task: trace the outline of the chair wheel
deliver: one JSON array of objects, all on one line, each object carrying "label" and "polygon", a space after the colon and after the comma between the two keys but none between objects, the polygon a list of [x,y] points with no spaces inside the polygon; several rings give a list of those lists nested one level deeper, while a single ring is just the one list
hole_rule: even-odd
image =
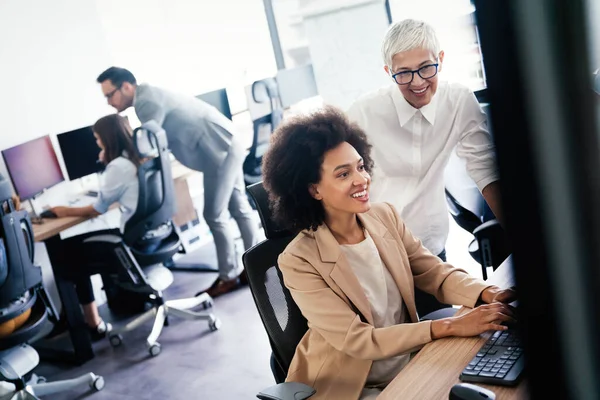
[{"label": "chair wheel", "polygon": [[212,299],[206,301],[202,303],[201,304],[201,308],[204,310],[208,309],[213,307],[213,303],[214,304]]},{"label": "chair wheel", "polygon": [[159,355],[161,351],[161,345],[158,343],[153,343],[149,348],[149,352],[152,357],[155,357]]},{"label": "chair wheel", "polygon": [[120,334],[116,334],[114,335],[110,335],[109,337],[109,341],[112,347],[117,347],[121,345],[122,343],[122,337]]},{"label": "chair wheel", "polygon": [[209,327],[211,331],[216,331],[221,327],[221,323],[222,324],[220,319],[215,317],[209,321]]},{"label": "chair wheel", "polygon": [[102,390],[104,388],[105,382],[102,376],[97,376],[90,384],[90,386],[93,390],[98,391]]}]

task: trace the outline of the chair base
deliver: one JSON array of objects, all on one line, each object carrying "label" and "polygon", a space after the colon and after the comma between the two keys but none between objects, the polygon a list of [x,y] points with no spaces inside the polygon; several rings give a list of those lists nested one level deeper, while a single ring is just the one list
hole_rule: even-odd
[{"label": "chair base", "polygon": [[214,332],[219,329],[221,325],[221,321],[211,312],[204,312],[194,311],[191,309],[201,306],[207,308],[212,307],[213,301],[211,297],[205,293],[195,297],[182,299],[163,301],[159,292],[155,297],[155,306],[151,309],[142,314],[121,328],[113,329],[109,336],[110,343],[114,347],[121,345],[123,333],[130,332],[142,325],[154,317],[154,322],[153,327],[146,341],[146,345],[151,356],[157,356],[161,351],[161,347],[158,339],[164,326],[168,324],[168,316],[174,316],[188,320],[204,320],[208,321],[209,329]]},{"label": "chair base", "polygon": [[39,363],[39,357],[34,349],[26,343],[10,350],[4,351],[0,355],[0,363],[6,371],[9,371],[17,375],[13,376],[7,373],[2,374],[5,380],[0,387],[0,399],[8,399],[12,400],[25,399],[37,399],[37,396],[46,396],[70,390],[87,384],[93,391],[99,391],[103,389],[105,383],[103,377],[90,373],[85,374],[72,379],[50,382],[46,382],[45,378],[32,374],[28,382],[24,382],[24,376],[32,370]]},{"label": "chair base", "polygon": [[172,259],[162,264],[167,268],[172,271],[193,272],[211,272],[218,273],[219,271],[218,267],[216,266],[206,264],[189,262],[191,263],[177,263]]}]

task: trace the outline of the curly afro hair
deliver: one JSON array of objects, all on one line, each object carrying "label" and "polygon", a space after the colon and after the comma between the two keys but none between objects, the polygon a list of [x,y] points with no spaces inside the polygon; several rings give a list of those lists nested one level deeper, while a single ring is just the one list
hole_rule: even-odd
[{"label": "curly afro hair", "polygon": [[264,155],[262,164],[263,184],[269,196],[270,206],[275,220],[287,229],[296,232],[306,229],[316,230],[325,221],[325,213],[322,203],[311,196],[309,192],[310,185],[318,183],[321,179],[321,169],[325,153],[346,142],[353,146],[363,159],[366,172],[372,173],[373,163],[371,156],[371,147],[363,130],[355,123],[351,123],[342,111],[330,105],[308,115],[297,116],[285,121],[277,128],[272,137],[269,149]]}]

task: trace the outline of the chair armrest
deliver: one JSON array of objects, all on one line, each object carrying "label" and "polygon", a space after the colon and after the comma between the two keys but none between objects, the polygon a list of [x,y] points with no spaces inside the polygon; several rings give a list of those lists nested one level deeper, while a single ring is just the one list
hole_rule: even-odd
[{"label": "chair armrest", "polygon": [[442,308],[435,311],[431,312],[420,318],[420,321],[426,321],[431,320],[431,321],[440,319],[445,318],[453,317],[456,313],[458,311],[456,308],[450,307],[445,307],[447,308]]},{"label": "chair armrest", "polygon": [[297,382],[286,382],[272,386],[261,391],[256,397],[262,400],[303,400],[313,396],[317,392],[313,388],[305,384]]},{"label": "chair armrest", "polygon": [[489,229],[492,227],[498,226],[501,230],[500,222],[496,219],[492,219],[483,223],[477,227],[473,230],[473,235],[476,235],[480,232],[484,230]]}]

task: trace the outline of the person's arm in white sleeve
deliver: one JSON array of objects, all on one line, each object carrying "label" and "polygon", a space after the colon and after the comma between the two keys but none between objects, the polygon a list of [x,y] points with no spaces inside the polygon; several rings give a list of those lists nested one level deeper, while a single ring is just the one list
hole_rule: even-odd
[{"label": "person's arm in white sleeve", "polygon": [[494,144],[487,123],[487,118],[476,99],[473,93],[468,93],[461,100],[458,124],[460,124],[461,134],[456,150],[458,156],[465,159],[467,171],[479,189],[497,219],[502,223],[502,216],[500,199],[499,180]]},{"label": "person's arm in white sleeve", "polygon": [[107,166],[103,177],[103,181],[99,191],[98,200],[94,203],[93,208],[100,214],[107,212],[110,206],[114,203],[119,201],[125,192],[126,186],[125,182],[123,180],[123,172],[121,168],[119,168],[118,164],[112,163]]}]

